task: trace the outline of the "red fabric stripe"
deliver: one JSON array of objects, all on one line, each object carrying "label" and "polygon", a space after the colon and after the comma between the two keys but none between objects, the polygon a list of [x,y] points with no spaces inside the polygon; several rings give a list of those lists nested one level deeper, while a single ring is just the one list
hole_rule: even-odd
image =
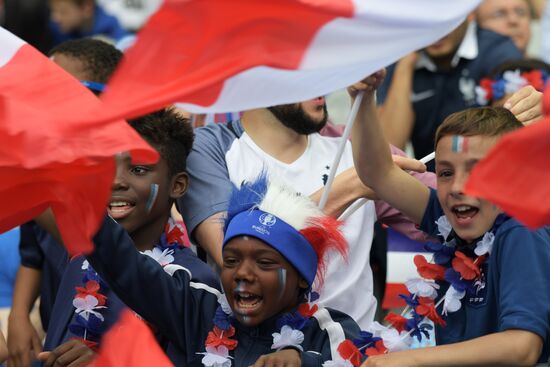
[{"label": "red fabric stripe", "polygon": [[30,46],[24,45],[19,49],[8,63],[0,68],[0,186],[0,232],[33,218],[50,205],[56,215],[58,225],[68,249],[72,254],[91,251],[92,247],[90,240],[104,215],[114,172],[114,153],[131,150],[134,158],[150,162],[155,161],[158,156],[127,123],[121,120],[103,124],[75,122],[93,108],[98,108],[101,102],[75,79]]},{"label": "red fabric stripe", "polygon": [[118,367],[122,366],[143,367],[172,367],[173,365],[161,349],[156,339],[151,331],[144,322],[139,319],[129,310],[124,310],[119,320],[103,338],[98,357],[91,365],[91,367]]},{"label": "red fabric stripe", "polygon": [[213,104],[220,94],[225,79],[254,66],[265,65],[285,69],[296,69],[314,36],[323,25],[337,17],[352,17],[353,5],[351,0],[330,1],[326,0],[285,0],[269,1],[247,0],[167,0],[139,34],[137,43],[129,50],[119,69],[115,74],[103,98],[113,115],[130,117],[144,113],[173,102],[180,101],[206,106]]}]

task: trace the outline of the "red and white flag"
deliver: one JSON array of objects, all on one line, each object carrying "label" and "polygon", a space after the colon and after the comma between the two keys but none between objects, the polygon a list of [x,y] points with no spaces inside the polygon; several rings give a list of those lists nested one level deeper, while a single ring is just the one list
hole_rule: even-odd
[{"label": "red and white flag", "polygon": [[125,151],[130,151],[135,159],[151,162],[158,158],[158,154],[123,120],[114,121],[107,123],[81,122],[89,111],[98,109],[101,102],[74,78],[35,49],[4,29],[0,27],[0,178],[0,232],[35,217],[48,207],[52,207],[63,239],[72,253],[92,250],[90,239],[97,229],[104,214],[114,174],[114,153]]},{"label": "red and white flag", "polygon": [[507,135],[491,150],[487,156],[476,165],[466,185],[465,191],[470,195],[482,197],[496,204],[507,213],[532,228],[550,225],[550,84],[546,89],[544,99],[545,119]]},{"label": "red and white flag", "polygon": [[228,112],[307,100],[350,85],[382,67],[386,66],[410,52],[421,48],[439,39],[455,28],[477,4],[478,0],[443,1],[439,0],[291,0],[264,1],[252,0],[166,0],[138,35],[136,44],[131,47],[103,96],[110,117],[130,117],[142,114],[174,102],[183,102],[183,107],[192,112]]}]

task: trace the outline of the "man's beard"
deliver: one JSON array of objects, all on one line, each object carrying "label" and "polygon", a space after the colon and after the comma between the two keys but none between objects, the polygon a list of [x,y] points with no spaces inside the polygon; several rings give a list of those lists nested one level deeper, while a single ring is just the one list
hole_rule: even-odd
[{"label": "man's beard", "polygon": [[321,121],[317,121],[309,116],[303,109],[300,104],[289,104],[274,106],[268,108],[279,121],[285,126],[299,134],[303,135],[307,135],[319,132],[326,124],[328,118],[328,114],[326,104],[323,107],[324,116]]}]

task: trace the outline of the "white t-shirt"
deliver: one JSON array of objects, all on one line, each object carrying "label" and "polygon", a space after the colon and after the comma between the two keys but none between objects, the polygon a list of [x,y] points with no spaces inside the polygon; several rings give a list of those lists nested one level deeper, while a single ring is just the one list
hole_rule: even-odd
[{"label": "white t-shirt", "polygon": [[[278,161],[260,149],[244,131],[238,120],[229,124],[217,124],[197,129],[193,149],[187,160],[187,170],[190,176],[190,183],[188,191],[177,203],[190,232],[205,219],[219,212],[226,210],[231,188],[230,182],[239,185],[245,180],[255,179],[265,167],[271,176],[283,181],[300,193],[308,196],[323,187],[328,176],[337,150],[339,138],[324,137],[317,134],[309,135],[307,148],[300,158],[289,164]],[[376,307],[376,300],[373,295],[373,282],[369,259],[373,235],[373,225],[376,219],[374,204],[369,202],[348,218],[344,226],[344,233],[349,245],[349,261],[346,262],[336,255],[329,263],[323,288],[319,290],[321,304],[344,312],[353,317],[365,330],[373,320]],[[351,146],[348,142],[337,172],[339,173],[353,165]]]}]

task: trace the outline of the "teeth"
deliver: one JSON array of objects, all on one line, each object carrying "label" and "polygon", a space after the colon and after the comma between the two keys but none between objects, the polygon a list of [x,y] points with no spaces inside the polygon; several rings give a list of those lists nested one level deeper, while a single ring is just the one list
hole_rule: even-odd
[{"label": "teeth", "polygon": [[111,202],[109,205],[113,207],[118,207],[129,206],[131,205],[127,202],[123,202],[119,201],[117,202]]},{"label": "teeth", "polygon": [[455,207],[455,210],[459,212],[463,212],[471,209],[473,207],[467,206],[457,206],[459,207]]}]

